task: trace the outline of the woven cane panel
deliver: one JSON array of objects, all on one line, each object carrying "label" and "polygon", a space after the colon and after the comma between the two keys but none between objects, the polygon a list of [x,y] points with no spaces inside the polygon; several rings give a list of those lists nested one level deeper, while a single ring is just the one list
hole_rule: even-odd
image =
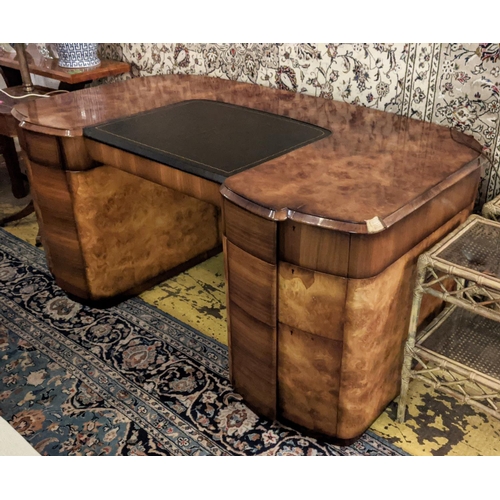
[{"label": "woven cane panel", "polygon": [[493,200],[485,204],[482,209],[482,215],[487,218],[493,220],[498,221],[500,217],[500,197],[498,197]]},{"label": "woven cane panel", "polygon": [[500,226],[480,222],[470,225],[467,231],[462,232],[460,236],[443,250],[436,255],[439,259],[443,259],[451,263],[467,268],[471,270],[500,278]]},{"label": "woven cane panel", "polygon": [[500,380],[500,323],[487,319],[460,308],[455,308],[453,312],[440,323],[430,336],[419,344],[424,347],[472,369]]}]

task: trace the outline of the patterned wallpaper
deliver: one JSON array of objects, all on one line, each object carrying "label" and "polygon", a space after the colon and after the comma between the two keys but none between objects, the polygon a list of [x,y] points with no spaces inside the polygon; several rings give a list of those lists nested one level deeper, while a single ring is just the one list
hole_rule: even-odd
[{"label": "patterned wallpaper", "polygon": [[214,44],[208,43],[186,44],[177,43],[155,44],[100,44],[100,57],[129,61],[132,66],[132,77],[172,73],[198,74],[253,83],[374,108],[456,128],[476,138],[493,165],[486,168],[485,178],[480,187],[479,202],[483,203],[500,193],[500,134],[499,130],[500,44],[434,44],[430,43],[414,44],[335,44],[331,43],[293,44]]}]

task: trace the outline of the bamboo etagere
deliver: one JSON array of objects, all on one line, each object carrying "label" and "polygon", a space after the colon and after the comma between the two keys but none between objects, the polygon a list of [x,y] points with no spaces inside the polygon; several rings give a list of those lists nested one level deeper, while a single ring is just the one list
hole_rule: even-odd
[{"label": "bamboo etagere", "polygon": [[[500,223],[473,214],[457,229],[419,258],[412,310],[402,372],[401,392],[398,407],[398,421],[404,422],[410,379],[420,379],[437,390],[451,395],[500,419]],[[422,297],[425,293],[442,299],[445,303],[445,308],[424,330],[417,334]]]},{"label": "bamboo etagere", "polygon": [[484,204],[482,209],[482,213],[483,217],[496,221],[500,221],[500,195],[494,199]]}]

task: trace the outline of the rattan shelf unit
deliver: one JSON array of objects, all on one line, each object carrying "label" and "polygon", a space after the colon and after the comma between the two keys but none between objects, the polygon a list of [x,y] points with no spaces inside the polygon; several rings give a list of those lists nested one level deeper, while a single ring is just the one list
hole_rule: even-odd
[{"label": "rattan shelf unit", "polygon": [[500,195],[494,199],[484,204],[482,210],[482,216],[495,221],[500,221]]},{"label": "rattan shelf unit", "polygon": [[[500,223],[473,214],[461,226],[419,258],[412,310],[402,372],[401,392],[398,405],[398,421],[404,422],[410,379],[420,379],[437,390],[454,396],[463,402],[480,408],[500,419]],[[416,335],[423,294],[429,294],[442,299],[447,305],[429,326]]]}]

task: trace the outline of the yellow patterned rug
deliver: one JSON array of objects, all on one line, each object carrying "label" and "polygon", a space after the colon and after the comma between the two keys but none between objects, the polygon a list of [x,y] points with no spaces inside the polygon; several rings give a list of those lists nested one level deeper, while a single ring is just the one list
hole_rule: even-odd
[{"label": "yellow patterned rug", "polygon": [[[410,392],[411,399],[406,422],[400,425],[395,421],[396,403],[392,403],[372,426],[371,430],[412,455],[457,455],[461,456],[500,455],[500,421],[483,413],[478,412],[467,405],[461,404],[450,397],[438,394],[427,388],[420,381],[412,381]],[[227,343],[223,258],[220,254],[157,286],[143,293],[141,298],[206,335],[216,339],[223,344]],[[34,215],[9,225],[5,229],[12,234],[34,245],[38,229]],[[13,213],[20,208],[4,203],[0,203],[0,217]]]}]

